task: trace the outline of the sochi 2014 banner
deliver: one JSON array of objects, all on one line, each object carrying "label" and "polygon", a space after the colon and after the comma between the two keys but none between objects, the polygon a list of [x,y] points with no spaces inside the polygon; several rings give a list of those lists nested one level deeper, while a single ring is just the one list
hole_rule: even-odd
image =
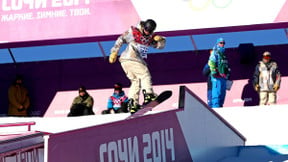
[{"label": "sochi 2014 banner", "polygon": [[190,154],[183,134],[181,130],[177,119],[174,113],[171,115],[165,114],[156,118],[130,120],[126,120],[119,122],[105,125],[98,127],[92,127],[85,129],[68,132],[58,133],[50,135],[48,145],[48,161],[59,162],[66,162],[71,161],[75,162],[81,161],[90,162],[94,161],[101,162],[113,162],[128,161],[132,162],[155,161],[192,161],[192,158]]},{"label": "sochi 2014 banner", "polygon": [[1,5],[0,12],[1,16],[0,29],[0,43],[47,40],[64,39],[102,36],[120,34],[129,28],[129,26],[137,24],[139,20],[151,18],[157,21],[157,31],[169,31],[233,26],[287,22],[288,18],[288,0],[282,0],[273,1],[253,0],[174,0],[169,1],[157,0],[0,0]]},{"label": "sochi 2014 banner", "polygon": [[130,0],[1,0],[1,8],[0,12],[1,16],[0,31],[0,42],[3,43],[27,41],[73,38],[118,34],[128,29],[130,25],[135,24],[140,20]]}]

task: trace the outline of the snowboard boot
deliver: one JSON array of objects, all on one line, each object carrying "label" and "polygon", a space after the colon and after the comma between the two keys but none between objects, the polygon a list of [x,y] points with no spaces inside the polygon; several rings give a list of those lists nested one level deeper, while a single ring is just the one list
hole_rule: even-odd
[{"label": "snowboard boot", "polygon": [[152,93],[146,93],[146,90],[142,90],[144,96],[144,100],[143,105],[146,105],[152,101],[154,101],[157,97],[158,96]]},{"label": "snowboard boot", "polygon": [[133,114],[135,113],[140,109],[140,105],[136,104],[135,105],[134,99],[129,99],[128,104],[128,109],[132,115]]}]

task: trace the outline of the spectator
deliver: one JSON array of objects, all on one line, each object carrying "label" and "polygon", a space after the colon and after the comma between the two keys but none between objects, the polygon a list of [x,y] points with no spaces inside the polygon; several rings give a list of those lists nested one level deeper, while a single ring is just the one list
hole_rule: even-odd
[{"label": "spectator", "polygon": [[277,100],[277,94],[276,94],[280,87],[281,80],[281,76],[280,71],[276,62],[277,61],[272,60],[271,57],[271,53],[267,51],[263,53],[263,57],[261,61],[256,65],[255,71],[253,77],[254,78],[253,82],[254,88],[259,94],[259,98],[260,100],[259,105],[271,105],[276,104]]},{"label": "spectator", "polygon": [[205,64],[204,68],[203,66],[202,74],[207,77],[207,105],[210,107],[212,107],[212,86],[210,72],[210,68],[208,64],[209,63]]},{"label": "spectator", "polygon": [[[207,62],[203,68],[202,73],[202,74],[207,77],[207,105],[210,107],[212,107],[212,86],[210,72],[210,68]],[[213,50],[210,50],[210,56],[211,54]]]},{"label": "spectator", "polygon": [[154,30],[156,29],[156,23],[153,19],[149,19],[145,21],[141,21],[137,27],[132,26],[131,28],[120,36],[118,38],[115,43],[115,44],[111,50],[111,53],[109,57],[109,62],[114,63],[117,59],[118,53],[122,45],[125,43],[127,44],[127,48],[122,53],[119,60],[123,69],[127,76],[130,80],[131,84],[128,95],[129,99],[128,105],[131,115],[140,109],[139,102],[139,95],[141,88],[144,95],[144,104],[148,103],[156,98],[156,95],[153,90],[152,86],[151,75],[146,63],[144,60],[147,56],[149,46],[159,49],[164,48],[166,41],[165,37],[154,34]]},{"label": "spectator", "polygon": [[68,117],[73,116],[79,116],[90,115],[94,115],[95,113],[93,111],[93,106],[94,102],[93,97],[89,95],[84,86],[81,86],[79,89],[79,95],[76,97],[74,99],[71,106],[70,111],[68,115]]},{"label": "spectator", "polygon": [[24,116],[22,117],[28,116],[28,111],[30,104],[30,99],[28,95],[28,90],[24,87],[23,82],[23,78],[21,75],[17,75],[16,78],[10,87],[9,86],[8,93],[9,107],[8,112],[8,116]]},{"label": "spectator", "polygon": [[128,102],[128,98],[125,94],[125,93],[122,89],[122,85],[120,83],[116,83],[115,85],[114,83],[114,91],[112,95],[112,96],[109,97],[107,106],[107,110],[103,110],[102,113],[103,114],[109,114],[120,113],[124,113],[128,112],[127,107]]},{"label": "spectator", "polygon": [[257,92],[255,92],[253,84],[253,80],[251,77],[249,80],[248,78],[248,82],[243,88],[243,90],[241,96],[242,101],[244,101],[243,107],[244,106],[255,106],[259,104],[259,96]]},{"label": "spectator", "polygon": [[211,102],[212,108],[224,107],[223,106],[225,100],[226,92],[226,83],[230,75],[230,69],[228,63],[228,61],[225,54],[225,42],[223,38],[218,38],[216,42],[216,44],[213,48],[211,54],[209,58],[208,64],[210,68],[211,74],[210,73],[211,78],[212,88],[212,104]]}]

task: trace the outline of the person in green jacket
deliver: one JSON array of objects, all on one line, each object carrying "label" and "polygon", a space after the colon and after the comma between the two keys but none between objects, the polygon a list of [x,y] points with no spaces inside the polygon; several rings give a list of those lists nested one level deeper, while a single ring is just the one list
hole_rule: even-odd
[{"label": "person in green jacket", "polygon": [[93,97],[89,95],[84,86],[81,86],[79,89],[79,95],[76,97],[74,99],[70,108],[70,113],[69,111],[68,117],[73,116],[79,116],[90,115],[94,115],[95,113],[93,111],[93,106],[94,102]]}]

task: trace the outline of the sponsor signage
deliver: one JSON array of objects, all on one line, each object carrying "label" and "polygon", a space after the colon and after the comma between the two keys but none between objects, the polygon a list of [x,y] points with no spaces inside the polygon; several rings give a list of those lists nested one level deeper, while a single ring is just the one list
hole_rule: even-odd
[{"label": "sponsor signage", "polygon": [[156,20],[157,24],[157,31],[161,32],[225,27],[249,25],[262,24],[270,24],[288,22],[287,11],[288,2],[285,0],[269,1],[257,0],[252,1],[220,0],[183,0],[165,1],[165,6],[163,1],[159,0],[147,0],[143,1],[137,0],[0,0],[1,5],[0,12],[0,43],[6,43],[49,40],[57,40],[79,38],[102,37],[100,36],[118,35],[128,29],[131,25],[135,25],[141,20],[145,20],[149,18]]},{"label": "sponsor signage", "polygon": [[118,34],[128,29],[130,25],[138,22],[139,18],[132,4],[129,0],[125,1],[97,0],[1,0],[1,8],[0,12],[1,16],[0,22],[0,43],[5,43],[27,41],[49,40],[54,39],[60,39],[99,36]]},{"label": "sponsor signage", "polygon": [[144,161],[192,161],[192,158],[190,154],[183,134],[175,113],[170,112],[168,113],[163,113],[146,119],[142,118],[135,119],[131,119],[99,126],[62,133],[50,135],[48,143],[48,161],[97,161],[101,162],[118,161],[133,161],[137,162]]}]

